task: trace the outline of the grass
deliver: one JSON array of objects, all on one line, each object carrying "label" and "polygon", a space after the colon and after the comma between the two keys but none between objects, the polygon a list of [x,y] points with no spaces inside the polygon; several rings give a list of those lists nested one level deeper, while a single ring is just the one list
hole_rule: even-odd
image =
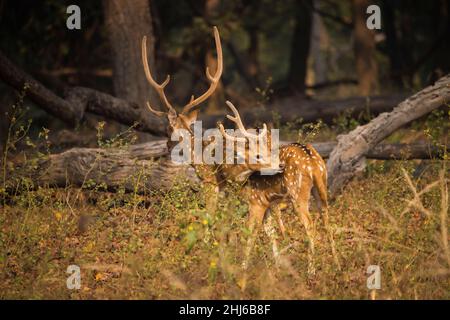
[{"label": "grass", "polygon": [[[246,291],[241,290],[243,251],[249,235],[246,225],[247,208],[235,186],[231,186],[221,195],[217,212],[205,212],[205,194],[182,185],[175,186],[170,192],[126,193],[122,190],[112,193],[93,181],[88,181],[80,188],[69,186],[59,189],[34,186],[31,180],[25,178],[28,172],[35,170],[37,161],[45,160],[51,149],[48,130],[42,128],[37,146],[26,136],[31,122],[20,123],[17,119],[22,118],[21,98],[11,114],[11,123],[2,164],[2,181],[0,209],[0,299],[314,299],[450,299],[450,257],[448,239],[448,156],[444,161],[428,160],[423,171],[416,170],[418,161],[370,161],[364,176],[352,181],[337,199],[330,204],[330,220],[342,269],[336,269],[322,221],[315,209],[313,214],[319,239],[316,243],[316,276],[307,276],[308,246],[305,231],[290,206],[282,214],[287,231],[286,238],[279,237],[281,256],[279,267],[275,265],[270,241],[264,232],[260,232],[251,263]],[[388,139],[392,142],[423,138],[423,131],[432,144],[439,145],[448,132],[448,119],[439,110],[423,121],[415,123],[407,130],[400,130]],[[299,123],[282,128],[286,137],[303,141],[333,139],[338,132],[351,130],[356,124],[343,116],[335,128],[304,125],[297,131]],[[6,188],[7,171],[14,170],[13,162],[16,150],[31,148],[21,157],[27,159],[20,191],[8,196]],[[133,138],[130,129],[110,139],[103,139],[104,123],[98,123],[96,139],[100,147],[125,147]],[[379,265],[381,269],[381,290],[367,290],[368,265]],[[66,285],[69,265],[78,265],[81,270],[81,289],[69,290]],[[141,180],[135,178],[136,190]]]},{"label": "grass", "polygon": [[[286,239],[280,239],[283,262],[280,267],[275,267],[269,239],[260,231],[257,247],[254,251],[247,290],[242,292],[239,286],[244,245],[248,235],[246,228],[246,206],[231,188],[220,200],[220,208],[216,214],[205,212],[202,193],[193,193],[180,186],[165,194],[156,193],[145,195],[119,194],[72,188],[60,189],[41,188],[23,193],[11,199],[0,209],[0,298],[53,299],[189,299],[194,298],[217,299],[367,299],[371,294],[366,286],[368,265],[375,264],[381,267],[381,289],[376,292],[376,299],[450,299],[450,269],[446,233],[448,229],[448,191],[446,187],[448,172],[444,172],[439,162],[433,163],[418,180],[409,177],[414,164],[410,162],[393,162],[388,166],[381,162],[373,162],[366,176],[351,183],[331,205],[330,218],[343,269],[339,271],[335,268],[324,228],[318,214],[314,211],[319,237],[317,252],[317,274],[312,278],[307,276],[307,244],[304,230],[290,207],[285,211],[283,217],[288,233]],[[66,288],[67,267],[73,263],[81,267],[81,290],[70,290]],[[420,203],[409,201],[424,188],[427,192],[420,195]]]}]

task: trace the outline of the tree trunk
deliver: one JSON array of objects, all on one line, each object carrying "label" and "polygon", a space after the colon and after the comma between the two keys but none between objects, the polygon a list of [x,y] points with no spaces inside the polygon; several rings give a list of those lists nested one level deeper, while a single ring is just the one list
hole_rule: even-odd
[{"label": "tree trunk", "polygon": [[[313,83],[317,84],[321,84],[327,82],[327,73],[328,69],[326,59],[324,52],[328,43],[328,36],[326,28],[322,20],[322,17],[316,12],[314,12],[312,18],[311,42],[309,55],[312,59],[313,79]],[[313,0],[314,7],[319,7],[319,0]]]},{"label": "tree trunk", "polygon": [[392,1],[388,0],[382,0],[382,9],[383,15],[382,15],[386,37],[387,52],[389,57],[390,69],[389,69],[391,81],[398,87],[401,87],[402,83],[401,78],[402,69],[402,65],[399,52],[398,43],[397,31],[395,26],[396,12],[396,3]]},{"label": "tree trunk", "polygon": [[[211,110],[219,110],[224,100],[224,94],[223,85],[221,80],[219,80],[219,83],[215,91],[207,101],[208,109]],[[217,69],[217,65],[216,50],[210,41],[205,41],[205,64],[212,73]],[[220,0],[206,0],[204,14],[207,21],[214,21],[215,18],[217,18],[220,4]],[[206,38],[209,40],[210,37]]]},{"label": "tree trunk", "polygon": [[10,61],[1,51],[0,54],[0,78],[7,84],[11,86],[21,93],[24,89],[27,98],[29,98],[47,112],[52,115],[62,120],[68,124],[74,126],[82,119],[84,110],[79,106],[74,105],[63,99],[48,89],[28,74],[24,72]]},{"label": "tree trunk", "polygon": [[249,91],[254,91],[256,87],[261,87],[260,82],[258,77],[260,68],[258,55],[259,53],[259,46],[258,29],[252,25],[247,28],[249,35],[249,47],[246,52],[238,52],[238,51],[234,43],[230,41],[226,41],[226,45],[230,54],[232,57],[236,66],[237,71],[246,83],[248,87]]},{"label": "tree trunk", "polygon": [[307,63],[310,46],[310,42],[312,22],[312,0],[307,0],[303,1],[296,1],[294,9],[296,18],[294,31],[292,40],[290,60],[290,66],[288,80],[293,91],[298,93],[303,94],[305,90],[305,84],[307,69]]},{"label": "tree trunk", "polygon": [[402,102],[391,112],[387,113],[383,113],[364,126],[359,126],[354,130],[347,134],[338,136],[338,144],[331,154],[327,164],[329,179],[329,189],[332,196],[337,194],[348,181],[356,174],[362,171],[365,167],[365,155],[371,150],[380,142],[401,127],[410,122],[428,113],[446,103],[450,100],[450,74],[438,80],[433,86],[427,87],[411,97]]},{"label": "tree trunk", "polygon": [[366,10],[369,5],[369,0],[353,0],[353,10],[354,32],[354,49],[356,69],[358,77],[360,95],[365,96],[376,93],[377,87],[377,79],[378,75],[377,66],[375,59],[375,34],[373,30],[369,30],[366,25]]},{"label": "tree trunk", "polygon": [[137,123],[136,129],[142,131],[162,136],[166,134],[167,125],[166,120],[152,115],[147,112],[142,112],[139,104],[120,99],[107,94],[89,88],[75,87],[65,87],[64,98],[60,97],[15,65],[0,51],[0,78],[7,84],[19,91],[23,90],[26,83],[25,97],[30,99],[48,113],[64,121],[72,126],[76,126],[80,122],[84,116],[85,112],[93,113],[129,126],[131,126]]},{"label": "tree trunk", "polygon": [[145,77],[142,65],[141,52],[141,43],[143,35],[147,35],[147,43],[148,59],[150,67],[154,70],[154,45],[155,41],[153,33],[152,18],[149,0],[104,0],[103,3],[106,29],[108,36],[111,48],[113,60],[113,80],[115,95],[120,98],[128,101],[137,103],[143,110],[145,105],[146,101],[152,101],[154,105],[157,101],[157,97],[150,87]]}]

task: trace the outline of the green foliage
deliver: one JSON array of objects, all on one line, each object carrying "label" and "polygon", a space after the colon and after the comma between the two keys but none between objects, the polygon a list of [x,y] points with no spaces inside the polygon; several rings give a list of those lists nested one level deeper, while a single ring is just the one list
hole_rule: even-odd
[{"label": "green foliage", "polygon": [[317,136],[323,128],[324,127],[324,123],[320,120],[315,123],[307,123],[303,125],[302,125],[298,131],[298,137],[297,142],[304,144],[307,143],[311,143]]},{"label": "green foliage", "polygon": [[136,142],[137,138],[136,132],[133,129],[137,127],[138,123],[134,123],[134,124],[123,131],[118,133],[114,137],[107,139],[103,138],[104,133],[104,129],[106,122],[100,121],[97,125],[96,130],[97,128],[97,143],[99,147],[106,148],[120,148],[128,146]]},{"label": "green foliage", "polygon": [[347,111],[341,114],[332,120],[335,127],[338,132],[348,132],[356,128],[359,124],[358,120],[351,116],[352,111],[349,108]]},{"label": "green foliage", "polygon": [[450,105],[446,104],[446,109],[438,109],[433,111],[427,118],[425,122],[425,127],[424,131],[425,135],[433,145],[439,148],[442,152],[444,159],[448,161],[448,156],[447,147],[449,144],[448,138],[448,134],[450,130]]},{"label": "green foliage", "polygon": [[258,96],[257,101],[257,105],[261,107],[264,107],[270,99],[274,92],[274,91],[271,87],[273,81],[272,77],[268,77],[265,82],[265,86],[262,88],[258,88],[260,87],[255,88],[255,92],[256,92]]}]

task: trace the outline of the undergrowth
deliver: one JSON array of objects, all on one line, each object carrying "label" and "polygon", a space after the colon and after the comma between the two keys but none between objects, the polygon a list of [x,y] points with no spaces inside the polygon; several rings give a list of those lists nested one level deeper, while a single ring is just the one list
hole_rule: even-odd
[{"label": "undergrowth", "polygon": [[[316,275],[312,277],[306,274],[308,249],[306,234],[294,211],[288,206],[282,215],[287,232],[285,239],[278,233],[282,264],[275,265],[270,242],[264,232],[259,233],[249,269],[249,280],[245,292],[240,287],[244,246],[249,235],[246,225],[247,206],[240,196],[238,186],[228,186],[219,198],[219,206],[216,212],[206,212],[204,194],[180,183],[167,192],[157,191],[137,192],[145,181],[134,177],[125,183],[134,185],[135,192],[129,192],[123,187],[111,193],[101,182],[88,179],[79,187],[68,185],[64,188],[35,185],[28,175],[36,170],[38,162],[46,160],[50,151],[47,129],[42,130],[41,151],[32,153],[34,142],[26,139],[26,127],[16,130],[14,122],[10,134],[28,142],[27,160],[30,164],[29,171],[13,166],[11,153],[14,144],[10,143],[2,163],[3,173],[0,223],[0,298],[55,299],[275,299],[450,299],[450,257],[448,243],[448,160],[428,160],[426,167],[417,173],[417,161],[371,161],[364,176],[352,181],[330,205],[330,221],[343,270],[336,269],[322,221],[313,205],[312,210],[318,233],[316,253]],[[101,123],[98,128],[98,145],[103,148],[115,147],[126,148],[134,139],[129,130],[113,139],[103,140]],[[370,264],[381,267],[381,290],[372,291],[367,288],[367,269]],[[81,289],[69,290],[66,285],[67,267],[75,264],[81,268]],[[23,170],[22,188],[7,191],[8,174],[11,170]],[[316,126],[290,133],[300,141],[309,141],[321,134]],[[434,125],[431,117],[425,127],[430,139],[443,135]]]}]

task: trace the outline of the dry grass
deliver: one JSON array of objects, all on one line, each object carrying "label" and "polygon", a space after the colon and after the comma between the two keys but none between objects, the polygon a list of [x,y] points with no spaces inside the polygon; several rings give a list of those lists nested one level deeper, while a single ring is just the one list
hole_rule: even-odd
[{"label": "dry grass", "polygon": [[[366,286],[368,265],[375,264],[381,267],[381,289],[376,292],[377,299],[450,299],[450,260],[448,242],[448,174],[439,162],[433,163],[418,180],[411,178],[412,162],[373,162],[366,176],[352,182],[330,208],[330,220],[342,266],[342,271],[336,270],[324,227],[315,211],[319,237],[317,252],[317,273],[313,279],[307,276],[307,242],[303,228],[290,208],[284,212],[284,220],[289,236],[281,240],[282,262],[279,267],[275,266],[269,239],[261,232],[254,254],[246,292],[242,292],[239,286],[243,248],[248,235],[245,225],[247,208],[231,190],[220,200],[220,208],[216,214],[205,212],[202,193],[193,193],[188,189],[180,186],[165,194],[144,195],[99,192],[91,190],[44,188],[23,193],[11,199],[0,209],[0,298],[65,299],[198,299],[367,299],[371,295]],[[67,290],[66,285],[66,268],[72,264],[81,266],[81,290]]]}]

